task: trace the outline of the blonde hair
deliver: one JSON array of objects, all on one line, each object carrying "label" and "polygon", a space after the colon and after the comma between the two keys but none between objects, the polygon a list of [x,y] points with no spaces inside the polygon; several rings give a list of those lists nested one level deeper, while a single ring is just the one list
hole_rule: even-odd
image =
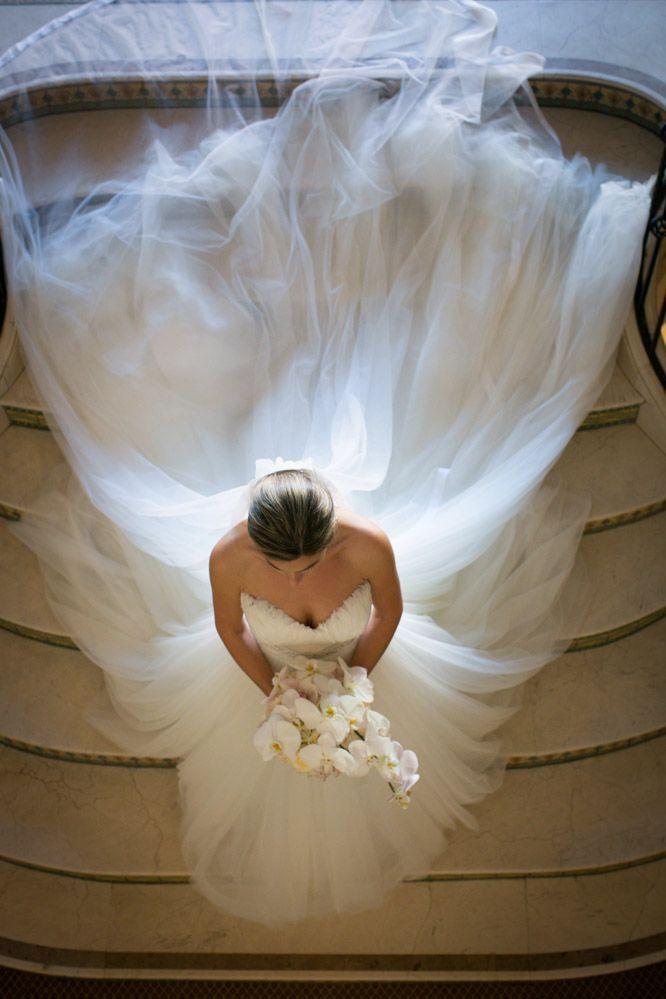
[{"label": "blonde hair", "polygon": [[285,469],[269,473],[258,480],[251,491],[247,519],[248,535],[266,556],[289,562],[300,557],[319,553],[329,545],[335,532],[336,524],[334,500],[328,487],[313,469]]}]

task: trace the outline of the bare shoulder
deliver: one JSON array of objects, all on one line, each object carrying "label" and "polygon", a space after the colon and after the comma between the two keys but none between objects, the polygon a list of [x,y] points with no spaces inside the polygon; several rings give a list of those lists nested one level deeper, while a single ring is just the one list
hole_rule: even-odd
[{"label": "bare shoulder", "polygon": [[369,518],[355,512],[344,509],[344,515],[340,519],[345,529],[347,540],[358,554],[363,553],[366,559],[375,560],[380,563],[393,558],[393,549],[389,537],[379,524]]},{"label": "bare shoulder", "polygon": [[374,606],[378,614],[395,615],[399,617],[402,612],[402,597],[393,548],[387,533],[377,523],[366,517],[358,514],[345,512],[344,522],[347,533],[347,543],[350,558],[363,576],[370,582]]},{"label": "bare shoulder", "polygon": [[247,534],[244,521],[233,527],[215,543],[209,557],[209,574],[213,599],[216,627],[219,633],[226,629],[239,630],[242,625],[242,611],[240,607],[240,595],[247,564],[248,552]]},{"label": "bare shoulder", "polygon": [[218,540],[211,551],[210,558],[216,561],[222,558],[227,558],[236,554],[240,555],[244,547],[244,542],[247,534],[246,527],[246,521],[242,521],[231,528],[221,537]]}]

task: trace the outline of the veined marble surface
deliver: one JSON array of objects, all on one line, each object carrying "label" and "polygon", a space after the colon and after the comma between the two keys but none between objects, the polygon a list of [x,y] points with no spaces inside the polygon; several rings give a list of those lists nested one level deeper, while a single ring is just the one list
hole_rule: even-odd
[{"label": "veined marble surface", "polygon": [[[666,3],[662,0],[522,0],[482,0],[483,4],[495,10],[499,19],[495,43],[519,50],[539,52],[547,57],[546,70],[579,71],[633,80],[640,86],[666,97],[666,62],[663,58],[663,39],[666,34]],[[0,53],[52,19],[79,5],[63,0],[41,3],[36,0],[0,0]]]}]

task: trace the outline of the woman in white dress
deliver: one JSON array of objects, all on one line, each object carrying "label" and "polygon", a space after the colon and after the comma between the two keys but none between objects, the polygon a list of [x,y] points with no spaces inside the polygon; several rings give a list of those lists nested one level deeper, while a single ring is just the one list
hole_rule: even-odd
[{"label": "woman in white dress", "polygon": [[357,642],[348,666],[364,666],[369,675],[386,649],[398,625],[403,609],[400,585],[390,540],[381,528],[347,508],[337,508],[327,485],[310,469],[292,469],[269,473],[255,485],[247,518],[232,528],[215,546],[210,556],[210,569],[216,628],[233,658],[268,697],[272,692],[274,671],[244,619],[244,605],[268,604],[314,632],[330,627],[342,608],[361,597],[372,597],[372,615],[361,637]]},{"label": "woman in white dress", "polygon": [[[478,827],[468,807],[499,788],[505,769],[497,728],[517,709],[521,684],[566,648],[586,609],[582,576],[571,570],[592,500],[566,488],[549,472],[608,380],[635,284],[653,180],[634,184],[579,155],[567,160],[526,83],[545,58],[491,46],[498,17],[473,1],[175,4],[165,20],[158,4],[96,1],[61,18],[0,59],[3,84],[30,106],[29,81],[158,76],[166,102],[201,93],[187,73],[205,77],[205,114],[175,121],[145,109],[112,163],[84,162],[27,115],[12,146],[2,134],[2,223],[10,296],[27,364],[64,457],[22,519],[7,526],[38,555],[51,609],[80,649],[104,671],[107,699],[85,717],[130,754],[177,757],[184,859],[195,886],[224,912],[270,924],[379,907],[402,878],[426,873],[446,852],[446,833],[459,822]],[[418,755],[420,779],[405,810],[393,805],[379,775],[313,782],[258,754],[252,744],[270,674],[299,653],[344,659],[371,669],[376,709],[391,719],[392,735]],[[335,501],[336,533],[309,544],[306,527],[288,518],[292,539],[252,547],[251,497],[279,469],[315,470]],[[81,205],[66,198],[82,189],[91,195]]]}]

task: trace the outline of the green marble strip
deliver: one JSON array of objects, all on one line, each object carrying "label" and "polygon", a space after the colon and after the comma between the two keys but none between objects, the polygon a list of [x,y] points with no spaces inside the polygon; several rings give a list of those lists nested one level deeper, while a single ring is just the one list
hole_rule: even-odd
[{"label": "green marble strip", "polygon": [[0,627],[12,633],[46,644],[80,651],[78,647],[69,636],[55,633],[50,633],[2,618],[0,618]]},{"label": "green marble strip", "polygon": [[615,628],[581,637],[574,639],[565,652],[570,653],[603,646],[620,640],[631,635],[656,622],[666,615],[666,605],[637,619]]},{"label": "green marble strip", "polygon": [[103,752],[77,751],[52,748],[18,739],[0,733],[0,746],[37,756],[62,762],[115,767],[172,769],[176,768],[180,758],[161,757],[135,756]]},{"label": "green marble strip", "polygon": [[[575,877],[605,874],[666,860],[666,849],[656,853],[626,860],[588,867],[544,870],[536,870],[453,872],[431,872],[425,875],[409,876],[402,879],[402,883],[430,883],[434,882],[548,878]],[[69,870],[0,854],[0,861],[16,866],[52,875],[97,882],[129,884],[149,884],[154,885],[191,883],[191,877],[187,874],[125,874]]]},{"label": "green marble strip", "polygon": [[620,751],[666,736],[666,725],[662,727],[622,739],[596,745],[548,753],[530,755],[518,755],[507,758],[507,769],[526,769],[567,763]]},{"label": "green marble strip", "polygon": [[21,512],[18,508],[6,503],[0,502],[0,516],[7,520],[16,521],[21,520]]},{"label": "green marble strip", "polygon": [[[656,622],[666,615],[666,605],[639,618],[612,629],[575,638],[564,652],[572,653],[603,646],[620,640],[631,635]],[[50,633],[5,619],[0,617],[0,627],[15,634],[50,645],[67,648],[80,651],[75,642],[68,636],[54,633]]]},{"label": "green marble strip", "polygon": [[[180,757],[141,757],[101,752],[97,753],[53,748],[21,740],[0,733],[0,746],[37,756],[69,763],[78,763],[88,765],[113,766],[131,768],[145,768],[176,769]],[[644,744],[655,739],[666,736],[666,725],[659,728],[622,739],[575,749],[528,755],[519,754],[507,758],[506,763],[507,770],[520,770],[567,763],[620,751]]]},{"label": "green marble strip", "polygon": [[578,431],[582,431],[635,423],[639,413],[641,402],[636,402],[629,404],[618,404],[617,406],[600,409],[592,409],[578,428]]},{"label": "green marble strip", "polygon": [[416,882],[487,880],[524,879],[574,877],[605,874],[653,863],[666,859],[666,849],[655,853],[641,857],[591,867],[524,871],[460,872],[432,872],[425,876],[410,878],[404,878],[403,881]]},{"label": "green marble strip", "polygon": [[[588,520],[584,530],[584,535],[592,534],[636,522],[662,512],[666,509],[666,498],[647,505],[606,517]],[[0,502],[0,517],[12,521],[20,520],[23,512],[22,508],[16,507],[8,503]]]},{"label": "green marble strip", "polygon": [[35,429],[51,431],[42,410],[30,407],[22,407],[7,403],[3,407],[11,425]]},{"label": "green marble strip", "polygon": [[[630,404],[620,404],[616,407],[609,407],[601,409],[592,409],[578,428],[578,432],[626,424],[632,424],[636,422],[641,403],[637,402]],[[10,403],[2,404],[10,424],[22,427],[49,431],[50,427],[43,412],[38,408],[27,406],[20,406]]]},{"label": "green marble strip", "polygon": [[589,520],[583,533],[587,535],[633,523],[652,516],[666,510],[666,498],[649,504],[616,514],[604,517]]}]

